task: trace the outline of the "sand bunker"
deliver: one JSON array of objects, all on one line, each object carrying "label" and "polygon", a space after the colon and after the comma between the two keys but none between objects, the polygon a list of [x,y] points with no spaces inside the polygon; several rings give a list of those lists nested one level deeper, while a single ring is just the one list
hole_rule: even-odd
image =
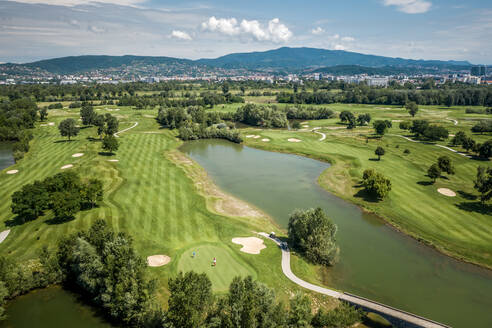
[{"label": "sand bunker", "polygon": [[301,142],[302,140],[294,138],[289,138],[288,141],[291,142]]},{"label": "sand bunker", "polygon": [[259,254],[262,249],[266,248],[266,245],[264,245],[263,239],[262,239],[255,237],[246,237],[244,238],[233,238],[232,241],[233,243],[238,244],[244,246],[239,250],[241,251],[250,254]]},{"label": "sand bunker", "polygon": [[48,124],[49,126],[53,126],[56,124],[53,122],[49,122]]},{"label": "sand bunker", "polygon": [[152,256],[148,256],[147,259],[148,265],[152,267],[159,267],[168,264],[171,260],[171,258],[169,256],[165,255],[154,255]]},{"label": "sand bunker", "polygon": [[261,137],[258,135],[256,135],[252,138],[257,139]]},{"label": "sand bunker", "polygon": [[437,191],[442,194],[449,197],[455,197],[456,195],[457,194],[453,191],[447,188],[439,188]]},{"label": "sand bunker", "polygon": [[309,125],[304,125],[301,127],[305,128],[309,128]]},{"label": "sand bunker", "polygon": [[64,169],[72,168],[74,166],[72,164],[68,164],[61,167],[62,171]]},{"label": "sand bunker", "polygon": [[10,175],[15,174],[19,172],[18,170],[10,170],[6,172],[6,173]]},{"label": "sand bunker", "polygon": [[255,138],[256,139],[260,137],[259,135],[247,135],[244,137],[249,138]]},{"label": "sand bunker", "polygon": [[299,123],[302,125],[304,124],[305,125],[310,123],[307,121]]},{"label": "sand bunker", "polygon": [[10,230],[6,230],[1,232],[0,233],[0,243],[1,243],[6,239],[10,232]]},{"label": "sand bunker", "polygon": [[119,162],[119,160],[117,159],[110,159],[107,161],[112,162]]},{"label": "sand bunker", "polygon": [[261,140],[264,142],[268,142],[271,140],[267,138],[265,138]]},{"label": "sand bunker", "polygon": [[76,153],[72,155],[72,157],[77,158],[77,157],[81,157],[85,154],[83,153]]}]

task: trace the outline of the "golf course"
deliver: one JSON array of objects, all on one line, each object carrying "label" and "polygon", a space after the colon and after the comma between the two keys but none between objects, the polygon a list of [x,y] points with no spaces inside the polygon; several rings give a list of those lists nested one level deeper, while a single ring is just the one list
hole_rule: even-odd
[{"label": "golf course", "polygon": [[[58,127],[67,117],[79,121],[80,109],[74,108],[50,109],[46,123],[36,122],[29,151],[15,165],[7,161],[0,175],[0,221],[9,234],[0,245],[0,253],[10,258],[27,262],[36,257],[44,246],[52,249],[61,237],[89,228],[97,219],[103,219],[112,230],[129,234],[141,257],[162,255],[169,259],[167,264],[147,268],[150,275],[157,280],[159,301],[165,306],[169,297],[168,280],[180,272],[206,273],[216,294],[226,294],[234,277],[250,276],[274,289],[278,298],[286,301],[299,291],[306,293],[320,306],[330,309],[338,304],[338,300],[303,289],[292,282],[282,273],[280,249],[270,239],[262,238],[266,247],[254,254],[243,252],[242,245],[232,242],[234,238],[259,237],[258,232],[273,232],[285,237],[289,214],[296,208],[322,207],[338,226],[341,249],[339,264],[329,268],[312,264],[294,252],[291,261],[292,271],[299,277],[313,284],[359,294],[456,327],[486,327],[492,324],[490,309],[492,254],[492,232],[490,204],[481,205],[474,184],[478,165],[490,167],[490,162],[472,159],[446,148],[449,140],[432,143],[417,142],[408,131],[399,129],[399,121],[423,119],[447,128],[451,134],[469,130],[485,114],[467,114],[464,107],[421,106],[416,118],[411,118],[404,107],[367,105],[335,104],[328,106],[337,113],[346,110],[359,114],[369,113],[373,120],[388,120],[394,122],[383,137],[376,137],[371,124],[350,129],[337,118],[302,121],[300,129],[278,129],[243,126],[239,129],[244,146],[221,140],[180,141],[177,130],[164,128],[156,121],[157,109],[135,109],[131,106],[94,105],[98,114],[112,113],[119,121],[119,149],[112,154],[101,152],[101,141],[94,126],[82,126],[78,135],[69,140],[61,136]],[[12,194],[23,186],[71,169],[85,177],[96,177],[103,181],[104,199],[97,207],[80,211],[73,220],[61,223],[54,221],[52,212],[36,220],[19,224],[10,210]],[[365,196],[360,182],[364,171],[371,167],[391,179],[392,188],[387,198],[377,202]],[[455,168],[455,175],[444,175],[434,183],[427,176],[427,168],[444,154],[451,159]],[[238,107],[217,105],[207,110],[222,113],[234,111]],[[248,102],[264,103],[272,101],[272,97],[247,97]],[[379,145],[386,151],[379,161],[374,153]],[[476,133],[476,140],[483,143],[491,136]],[[452,198],[437,190],[448,189],[454,193]],[[422,301],[422,293],[428,293],[428,300]],[[467,152],[457,146],[454,151]]]}]

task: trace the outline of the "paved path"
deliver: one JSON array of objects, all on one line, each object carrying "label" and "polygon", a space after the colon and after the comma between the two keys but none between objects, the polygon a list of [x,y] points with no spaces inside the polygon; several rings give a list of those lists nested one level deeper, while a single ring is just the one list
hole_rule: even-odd
[{"label": "paved path", "polygon": [[128,128],[122,130],[115,133],[114,134],[115,137],[119,137],[119,134],[127,131],[137,126],[138,124],[138,122],[135,122],[134,125]]},{"label": "paved path", "polygon": [[431,328],[448,328],[450,327],[434,321],[379,303],[359,296],[341,292],[334,290],[311,284],[299,278],[291,271],[290,262],[290,251],[286,243],[279,240],[279,239],[270,237],[268,233],[260,232],[258,234],[273,241],[280,247],[282,254],[281,266],[284,274],[287,278],[296,284],[304,288],[326,295],[357,305],[370,311],[374,311],[397,319],[406,322],[414,324],[418,327]]},{"label": "paved path", "polygon": [[322,141],[326,139],[326,134],[318,131],[317,130],[321,128],[315,128],[312,130],[315,134],[316,133],[322,136],[319,140],[320,141]]},{"label": "paved path", "polygon": [[10,232],[10,230],[6,230],[1,232],[0,233],[0,243],[1,243],[6,239]]},{"label": "paved path", "polygon": [[[471,158],[471,156],[453,149],[449,147],[442,145],[436,144],[435,146],[445,149],[460,155],[469,158]],[[407,140],[408,141],[416,143],[425,143],[425,142],[414,140],[408,137],[400,135],[394,134],[387,134],[390,136],[394,136],[403,138]]]},{"label": "paved path", "polygon": [[447,119],[453,122],[455,126],[458,125],[458,121],[454,119]]}]

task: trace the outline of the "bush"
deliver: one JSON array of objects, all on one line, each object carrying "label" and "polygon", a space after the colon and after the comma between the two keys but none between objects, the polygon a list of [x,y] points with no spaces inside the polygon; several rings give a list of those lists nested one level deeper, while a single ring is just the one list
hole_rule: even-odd
[{"label": "bush", "polygon": [[294,249],[304,255],[306,258],[314,263],[325,265],[334,265],[338,258],[339,248],[336,244],[336,238],[337,226],[329,219],[321,208],[315,208],[317,209],[297,210],[291,214],[288,227],[289,243]]},{"label": "bush", "polygon": [[328,328],[351,327],[356,323],[361,321],[363,317],[363,311],[352,306],[345,302],[341,302],[338,307],[332,310],[327,312],[322,309],[318,310],[318,311],[311,321],[311,325],[315,328]]}]

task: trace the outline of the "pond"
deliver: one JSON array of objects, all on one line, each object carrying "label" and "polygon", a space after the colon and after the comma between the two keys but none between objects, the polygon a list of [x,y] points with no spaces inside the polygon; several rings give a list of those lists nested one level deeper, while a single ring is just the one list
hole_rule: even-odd
[{"label": "pond", "polygon": [[77,296],[59,287],[50,287],[48,288],[34,291],[19,297],[8,303],[7,308],[7,319],[0,322],[0,328],[63,328],[67,327],[76,328],[109,328],[114,327],[97,316],[92,308],[78,301]]},{"label": "pond", "polygon": [[15,164],[15,162],[13,156],[12,147],[13,143],[4,142],[0,142],[0,170],[2,170],[14,164]]},{"label": "pond", "polygon": [[338,226],[338,240],[341,251],[340,262],[333,267],[326,270],[326,285],[357,294],[456,327],[492,327],[492,271],[463,263],[443,255],[392,229],[377,217],[363,212],[356,206],[340,199],[322,189],[317,183],[317,178],[330,165],[315,160],[293,155],[263,151],[221,140],[199,140],[184,144],[180,149],[204,167],[216,184],[224,190],[260,208],[273,218],[283,227],[287,226],[289,214],[296,208],[322,207]]}]

